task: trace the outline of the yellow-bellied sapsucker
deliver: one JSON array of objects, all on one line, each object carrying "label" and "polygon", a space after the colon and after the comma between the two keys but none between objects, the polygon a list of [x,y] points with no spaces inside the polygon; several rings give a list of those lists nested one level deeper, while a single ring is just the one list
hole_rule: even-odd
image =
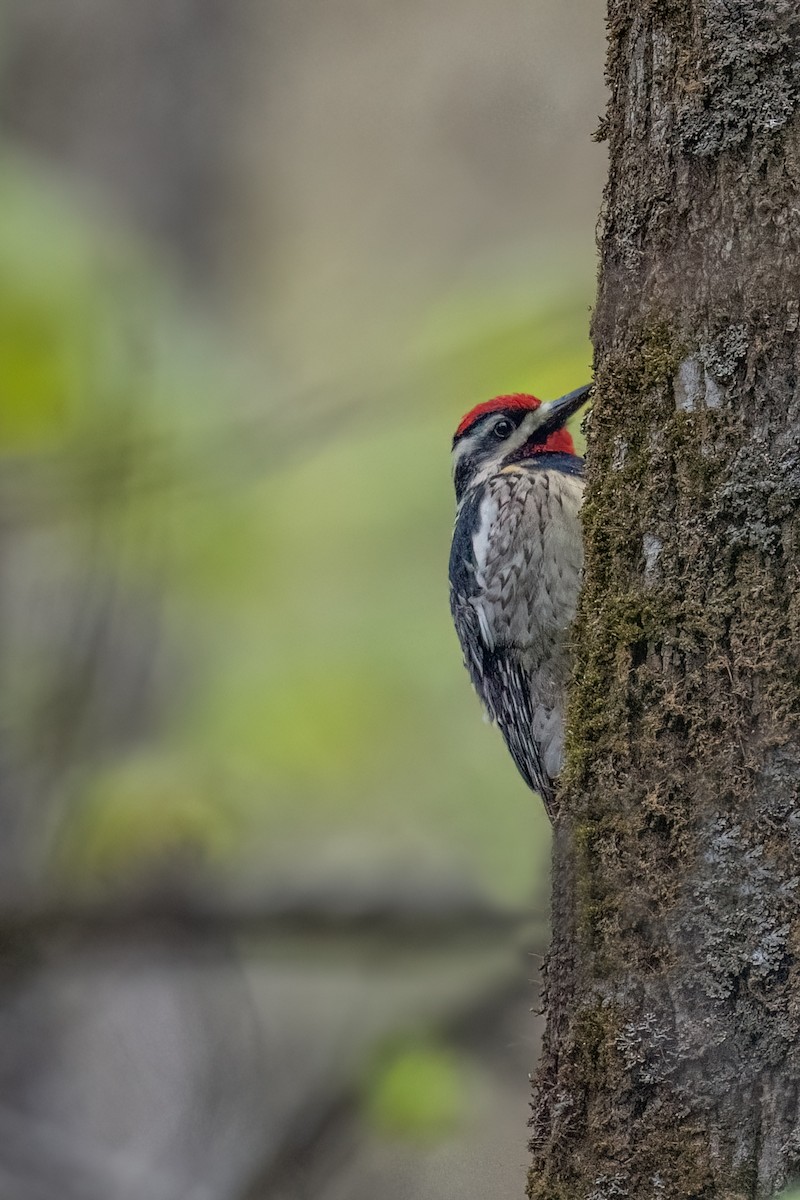
[{"label": "yellow-bellied sapsucker", "polygon": [[592,386],[586,386],[548,404],[526,394],[501,396],[474,407],[459,424],[453,442],[453,469],[457,509],[449,566],[451,610],[468,671],[490,719],[497,723],[516,765],[530,787],[541,794],[550,818],[554,819],[554,780],[563,764],[565,692],[569,669],[567,634],[575,615],[583,563],[583,550],[579,511],[583,497],[583,459],[577,455],[566,422],[587,400]]}]

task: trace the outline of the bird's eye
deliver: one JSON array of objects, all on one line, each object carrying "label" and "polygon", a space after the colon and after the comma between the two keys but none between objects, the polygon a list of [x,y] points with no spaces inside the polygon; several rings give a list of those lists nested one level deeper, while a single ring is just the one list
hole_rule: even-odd
[{"label": "bird's eye", "polygon": [[493,430],[494,436],[500,439],[505,439],[512,432],[514,427],[511,421],[505,418],[498,421]]}]

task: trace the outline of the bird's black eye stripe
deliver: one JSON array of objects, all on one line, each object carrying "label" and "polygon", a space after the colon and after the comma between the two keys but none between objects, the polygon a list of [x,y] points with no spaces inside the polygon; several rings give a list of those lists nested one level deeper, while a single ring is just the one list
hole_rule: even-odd
[{"label": "bird's black eye stripe", "polygon": [[503,418],[495,424],[493,430],[494,436],[500,439],[505,439],[514,430],[515,426],[508,418]]}]

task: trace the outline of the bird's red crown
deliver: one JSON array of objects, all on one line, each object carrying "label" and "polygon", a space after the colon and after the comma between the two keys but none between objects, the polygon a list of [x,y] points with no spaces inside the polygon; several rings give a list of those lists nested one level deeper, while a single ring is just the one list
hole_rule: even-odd
[{"label": "bird's red crown", "polygon": [[527,409],[534,410],[540,407],[541,401],[533,395],[521,393],[517,393],[498,396],[477,405],[464,416],[456,430],[455,437],[457,438],[468,431],[479,418],[489,413],[507,409]]},{"label": "bird's red crown", "polygon": [[[515,393],[498,396],[477,405],[465,415],[458,426],[454,438],[454,442],[468,432],[478,419],[489,413],[511,409],[525,409],[533,411],[540,407],[541,401],[531,394]],[[556,430],[540,445],[531,445],[530,454],[544,452],[560,452],[575,454],[575,447],[571,434],[565,426]]]}]

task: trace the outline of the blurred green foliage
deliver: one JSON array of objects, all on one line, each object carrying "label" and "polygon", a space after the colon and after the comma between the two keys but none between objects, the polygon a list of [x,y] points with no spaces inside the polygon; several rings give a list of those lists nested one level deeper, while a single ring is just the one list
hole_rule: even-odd
[{"label": "blurred green foliage", "polygon": [[[159,614],[160,709],[145,733],[96,746],[89,735],[77,737],[48,835],[65,877],[99,883],[151,876],[158,863],[180,857],[182,846],[232,868],[255,857],[265,864],[307,854],[331,838],[351,834],[380,854],[433,848],[500,899],[517,902],[528,895],[549,843],[546,821],[513,769],[496,733],[482,724],[450,624],[445,573],[453,509],[448,461],[451,430],[464,410],[492,393],[531,389],[552,397],[585,382],[589,373],[588,306],[591,278],[485,285],[424,312],[403,356],[377,380],[333,381],[321,402],[283,395],[268,365],[230,346],[181,298],[151,248],[135,243],[29,166],[6,155],[0,192],[0,344],[0,451],[7,467],[0,505],[24,557],[30,594],[51,598],[107,577],[134,614],[151,605]],[[40,633],[20,631],[6,655],[3,708],[8,729],[38,764],[63,740],[51,730],[54,659]],[[414,1071],[431,1070],[445,1093],[443,1064],[412,1057],[387,1086],[377,1109],[397,1107]]]},{"label": "blurred green foliage", "polygon": [[[125,342],[137,334],[131,320],[136,306],[152,302],[156,276],[146,268],[143,250],[125,242],[103,223],[81,215],[75,203],[57,189],[52,178],[4,151],[0,178],[0,352],[3,398],[0,408],[0,450],[17,453],[82,447],[123,412],[127,420],[136,416],[146,397]],[[108,289],[117,280],[116,295],[129,311],[108,304]]]},{"label": "blurred green foliage", "polygon": [[452,1132],[464,1118],[469,1087],[464,1066],[455,1053],[444,1046],[430,1041],[394,1043],[375,1058],[365,1086],[362,1108],[367,1121],[379,1133],[390,1136],[424,1140],[436,1140]]},{"label": "blurred green foliage", "polygon": [[82,790],[74,818],[69,822],[60,852],[66,876],[79,886],[88,878],[116,889],[125,884],[133,864],[152,873],[146,881],[158,887],[167,884],[175,873],[191,872],[203,858],[217,865],[229,863],[237,850],[237,828],[226,809],[224,794],[210,788],[209,779],[198,776],[194,762],[170,758],[166,752],[125,757],[105,770],[96,771]]}]

